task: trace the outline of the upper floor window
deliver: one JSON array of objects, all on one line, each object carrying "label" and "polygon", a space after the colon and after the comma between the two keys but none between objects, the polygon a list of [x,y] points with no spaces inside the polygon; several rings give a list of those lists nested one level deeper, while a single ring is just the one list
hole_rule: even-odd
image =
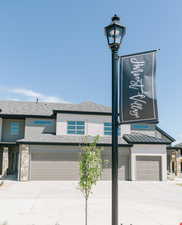
[{"label": "upper floor window", "polygon": [[84,135],[85,133],[85,122],[83,121],[67,121],[67,134],[75,134]]},{"label": "upper floor window", "polygon": [[[104,135],[112,135],[112,123],[110,122],[105,122],[104,125]],[[119,126],[118,131],[118,136],[121,136],[121,129]]]},{"label": "upper floor window", "polygon": [[34,125],[49,125],[47,126],[53,125],[53,121],[49,120],[35,120],[31,123]]},{"label": "upper floor window", "polygon": [[155,129],[155,125],[151,124],[131,124],[131,129],[134,130],[154,130]]},{"label": "upper floor window", "polygon": [[19,135],[20,129],[20,124],[17,122],[11,122],[10,127],[10,134],[13,135]]}]

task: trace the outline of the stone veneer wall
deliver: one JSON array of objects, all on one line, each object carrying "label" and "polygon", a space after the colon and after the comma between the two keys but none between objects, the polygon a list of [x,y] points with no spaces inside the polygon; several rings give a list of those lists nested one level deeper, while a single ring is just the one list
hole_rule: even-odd
[{"label": "stone veneer wall", "polygon": [[[180,177],[182,176],[181,169],[181,165],[182,159],[180,151],[174,150],[175,151],[171,151],[169,152],[170,156],[170,163],[169,161],[170,167],[169,172],[174,175],[176,176],[180,176]],[[174,162],[174,174],[172,171],[172,165]]]},{"label": "stone veneer wall", "polygon": [[23,144],[21,144],[20,147],[20,167],[19,180],[22,181],[28,181],[29,179],[29,164],[30,156],[29,149],[29,145]]},{"label": "stone veneer wall", "polygon": [[181,176],[182,172],[181,174],[181,166],[182,158],[180,157],[178,157],[176,161],[177,163],[177,169],[176,167],[177,172],[177,176]]}]

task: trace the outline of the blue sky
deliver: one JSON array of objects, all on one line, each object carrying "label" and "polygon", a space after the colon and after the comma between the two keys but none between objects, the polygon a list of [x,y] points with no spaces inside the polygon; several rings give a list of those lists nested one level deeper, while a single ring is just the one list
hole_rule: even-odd
[{"label": "blue sky", "polygon": [[182,77],[181,73],[182,55],[181,47],[182,33],[182,1],[176,0],[154,0],[150,1],[142,0],[137,1],[129,0],[98,0],[87,1],[85,0],[71,0],[67,1],[53,0],[47,0],[15,1],[11,0],[9,1],[1,1],[0,6],[0,73],[1,77],[0,90],[1,99],[24,100],[35,100],[36,95],[43,101],[59,101],[77,103],[85,101],[93,101],[101,104],[110,105],[111,101],[111,64],[110,51],[108,48],[104,34],[104,26],[110,24],[110,18],[116,13],[121,17],[121,21],[127,28],[127,32],[120,50],[120,55],[161,48],[157,56],[157,90],[160,126],[178,140],[182,140],[182,126],[181,119],[182,109],[181,105],[182,93]]}]

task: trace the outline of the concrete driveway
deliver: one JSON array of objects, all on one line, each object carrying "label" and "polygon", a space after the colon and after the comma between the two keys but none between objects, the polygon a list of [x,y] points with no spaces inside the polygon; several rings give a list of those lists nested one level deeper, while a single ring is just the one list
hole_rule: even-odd
[{"label": "concrete driveway", "polygon": [[[84,200],[82,195],[78,189],[78,182],[65,182],[61,181],[27,182],[5,181],[4,186],[0,187],[0,222],[7,221],[7,225],[54,225],[58,223],[61,225],[84,225]],[[182,220],[182,186],[178,186],[173,182],[119,182],[119,220],[120,224],[127,225],[179,225]],[[88,225],[111,225],[111,182],[103,182],[99,181],[89,202]]]}]

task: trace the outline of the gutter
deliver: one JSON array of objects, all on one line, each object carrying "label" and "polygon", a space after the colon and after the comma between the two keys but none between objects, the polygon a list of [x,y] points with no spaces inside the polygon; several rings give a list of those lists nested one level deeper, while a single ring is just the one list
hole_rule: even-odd
[{"label": "gutter", "polygon": [[110,116],[113,114],[110,112],[103,112],[89,111],[76,111],[62,110],[53,110],[54,115],[55,114],[59,113],[74,114],[80,114],[95,115],[105,115]]},{"label": "gutter", "polygon": [[[46,145],[71,145],[75,146],[84,144],[85,143],[80,143],[76,142],[72,143],[73,142],[49,142],[33,141],[17,141],[17,144],[30,144],[35,145],[39,144]],[[119,147],[131,147],[134,145],[132,144],[118,144]],[[102,143],[97,143],[98,146],[112,146],[112,144]]]},{"label": "gutter", "polygon": [[49,118],[47,119],[51,118],[55,118],[55,115],[54,114],[50,115],[32,115],[18,114],[0,114],[0,118],[9,119],[18,119],[33,118]]},{"label": "gutter", "polygon": [[168,145],[171,143],[167,142],[134,142],[126,141],[130,144],[155,144],[158,145],[156,144],[160,145],[163,144]]}]

